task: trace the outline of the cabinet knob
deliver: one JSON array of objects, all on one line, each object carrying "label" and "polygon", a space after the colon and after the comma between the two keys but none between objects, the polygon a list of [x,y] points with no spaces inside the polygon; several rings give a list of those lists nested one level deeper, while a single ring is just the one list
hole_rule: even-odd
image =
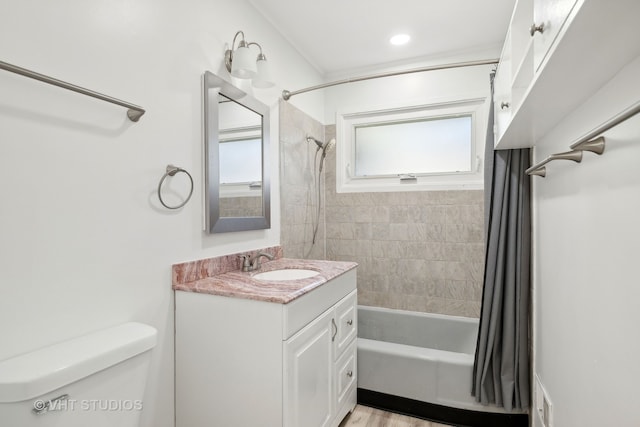
[{"label": "cabinet knob", "polygon": [[353,325],[353,320],[351,319],[347,321],[347,323],[349,326]]},{"label": "cabinet knob", "polygon": [[544,23],[539,24],[541,25],[536,25],[534,22],[530,28],[530,34],[532,38],[534,36],[536,32],[543,33],[544,31]]},{"label": "cabinet knob", "polygon": [[506,108],[509,108],[510,107],[510,103],[508,102],[502,102],[500,107],[502,111],[503,110]]},{"label": "cabinet knob", "polygon": [[348,371],[346,375],[351,378],[352,376],[353,378],[353,371]]}]

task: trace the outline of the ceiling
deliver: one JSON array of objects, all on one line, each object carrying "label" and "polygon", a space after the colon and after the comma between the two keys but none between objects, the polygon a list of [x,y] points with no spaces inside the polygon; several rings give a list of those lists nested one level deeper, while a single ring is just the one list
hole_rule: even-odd
[{"label": "ceiling", "polygon": [[[248,0],[252,5],[273,24],[290,43],[323,75],[346,73],[356,69],[383,67],[387,65],[494,48],[498,51],[504,40],[515,0],[276,0]],[[396,33],[408,33],[412,38],[408,45],[394,46],[389,43],[389,38]]]}]

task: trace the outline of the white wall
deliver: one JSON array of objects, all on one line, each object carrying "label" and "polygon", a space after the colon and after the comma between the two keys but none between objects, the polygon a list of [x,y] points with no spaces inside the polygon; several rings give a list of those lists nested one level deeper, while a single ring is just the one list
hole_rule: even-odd
[{"label": "white wall", "polygon": [[[433,71],[375,79],[335,86],[325,89],[325,124],[334,124],[336,120],[336,113],[369,111],[377,109],[387,109],[404,106],[472,98],[485,97],[489,96],[489,74],[495,66],[487,65],[471,67]],[[399,64],[384,68],[355,70],[346,75],[332,75],[327,78],[330,82],[344,79],[412,69],[436,65],[483,59],[495,59],[500,57],[500,46],[493,49],[456,54],[449,56]],[[300,98],[308,95],[301,93]]]},{"label": "white wall", "polygon": [[[279,244],[278,142],[277,100],[281,90],[319,84],[320,76],[246,1],[233,0],[141,1],[115,0],[48,2],[24,0],[2,3],[0,17],[0,59],[144,106],[148,112],[135,124],[125,119],[125,109],[0,70],[0,273],[0,360],[110,325],[136,319],[159,329],[159,342],[154,352],[142,426],[173,426],[173,295],[170,270],[174,263]],[[272,229],[210,236],[202,231],[201,74],[207,69],[228,79],[222,64],[224,47],[241,28],[250,40],[260,41],[272,66],[278,87],[254,93],[272,109]],[[154,193],[168,163],[179,165],[193,174],[196,187],[192,200],[180,211],[163,209]],[[315,117],[323,117],[322,92],[292,101]],[[172,180],[178,193],[186,191],[184,177]]]},{"label": "white wall", "polygon": [[[539,377],[553,404],[553,425],[558,427],[640,426],[640,415],[637,410],[637,382],[640,377],[638,326],[640,322],[640,290],[637,267],[639,258],[640,224],[637,219],[640,208],[640,175],[637,170],[640,157],[640,115],[606,133],[606,152],[601,156],[586,152],[581,164],[557,161],[547,165],[547,178],[534,178],[534,353],[534,373]],[[640,99],[640,88],[636,78],[640,73],[640,57],[624,69],[607,85],[563,121],[538,143],[534,161],[539,161],[551,153],[565,151],[574,140]],[[538,419],[534,417],[535,426],[542,426]]]}]

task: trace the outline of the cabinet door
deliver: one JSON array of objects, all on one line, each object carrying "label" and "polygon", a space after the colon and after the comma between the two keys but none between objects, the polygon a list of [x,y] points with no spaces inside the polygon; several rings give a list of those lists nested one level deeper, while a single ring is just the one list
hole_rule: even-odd
[{"label": "cabinet door", "polygon": [[284,411],[285,427],[322,427],[330,425],[333,417],[335,401],[335,391],[332,378],[333,358],[333,345],[332,340],[335,329],[333,325],[333,310],[328,310],[284,343]]},{"label": "cabinet door", "polygon": [[497,144],[507,128],[512,118],[511,107],[511,93],[510,82],[511,78],[510,69],[510,60],[500,63],[494,79],[494,125],[495,139],[494,144]]},{"label": "cabinet door", "polygon": [[534,0],[534,20],[533,24],[536,26],[543,26],[542,32],[538,32],[534,33],[534,68],[538,70],[552,46],[566,20],[577,1],[578,0]]},{"label": "cabinet door", "polygon": [[336,320],[337,334],[335,339],[336,351],[336,358],[340,357],[352,340],[356,337],[357,327],[357,295],[355,290],[339,302],[336,307]]}]

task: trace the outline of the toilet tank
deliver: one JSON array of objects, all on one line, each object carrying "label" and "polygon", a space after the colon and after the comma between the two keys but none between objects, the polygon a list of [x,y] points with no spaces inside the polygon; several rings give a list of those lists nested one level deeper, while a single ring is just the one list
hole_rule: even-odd
[{"label": "toilet tank", "polygon": [[137,427],[143,406],[143,397],[147,376],[151,350],[155,346],[157,332],[153,327],[140,323],[130,322],[99,331],[5,360],[0,362],[0,418],[2,426],[13,427]]}]

